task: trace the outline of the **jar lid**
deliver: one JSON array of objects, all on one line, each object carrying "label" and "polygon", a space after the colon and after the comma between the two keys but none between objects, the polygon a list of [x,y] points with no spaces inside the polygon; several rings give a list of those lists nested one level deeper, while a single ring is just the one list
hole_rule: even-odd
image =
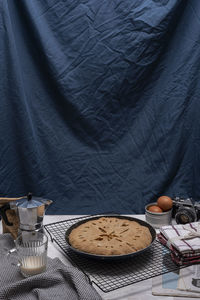
[{"label": "jar lid", "polygon": [[45,202],[46,200],[42,198],[38,197],[34,197],[33,198],[32,193],[28,193],[27,197],[25,198],[20,199],[16,201],[16,203],[17,207],[24,208],[35,208],[45,204]]}]

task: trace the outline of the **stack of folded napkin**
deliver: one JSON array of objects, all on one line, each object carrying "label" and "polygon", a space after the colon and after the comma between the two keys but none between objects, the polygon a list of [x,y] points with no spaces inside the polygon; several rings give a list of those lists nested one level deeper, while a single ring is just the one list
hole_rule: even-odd
[{"label": "stack of folded napkin", "polygon": [[164,226],[160,228],[160,232],[158,235],[158,240],[164,245],[168,247],[171,251],[171,255],[172,259],[176,264],[181,265],[196,263],[200,262],[200,222],[194,222],[189,224],[181,225],[174,225]]}]

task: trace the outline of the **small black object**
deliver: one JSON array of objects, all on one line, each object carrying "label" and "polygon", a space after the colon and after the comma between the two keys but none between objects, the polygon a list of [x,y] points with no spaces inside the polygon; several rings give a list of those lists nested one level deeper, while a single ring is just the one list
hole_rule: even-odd
[{"label": "small black object", "polygon": [[0,214],[2,217],[2,218],[7,226],[13,226],[13,223],[9,222],[6,214],[6,211],[10,209],[10,205],[8,204],[3,205],[0,209]]},{"label": "small black object", "polygon": [[32,198],[32,193],[29,192],[27,196],[27,200],[30,201]]}]

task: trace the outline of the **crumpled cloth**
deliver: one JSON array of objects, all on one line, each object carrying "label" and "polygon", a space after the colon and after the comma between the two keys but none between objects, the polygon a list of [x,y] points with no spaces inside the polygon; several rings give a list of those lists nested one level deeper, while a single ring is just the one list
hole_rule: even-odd
[{"label": "crumpled cloth", "polygon": [[195,222],[183,225],[182,224],[165,226],[160,228],[160,232],[157,236],[159,241],[164,245],[168,247],[171,251],[171,255],[172,259],[175,263],[179,265],[195,263],[200,262],[200,222]]},{"label": "crumpled cloth", "polygon": [[11,261],[6,258],[6,252],[15,246],[12,238],[10,234],[1,234],[0,237],[0,299],[3,300],[55,300],[62,300],[66,299],[73,300],[101,300],[101,297],[90,283],[88,278],[83,273],[73,266],[65,265],[57,258],[54,259],[48,258],[48,263],[47,270],[43,273],[26,278],[22,276],[17,266],[13,265]]}]

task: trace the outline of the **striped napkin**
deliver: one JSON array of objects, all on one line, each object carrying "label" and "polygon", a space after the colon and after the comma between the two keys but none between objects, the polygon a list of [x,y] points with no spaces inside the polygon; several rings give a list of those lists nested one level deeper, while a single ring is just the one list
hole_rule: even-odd
[{"label": "striped napkin", "polygon": [[174,262],[179,265],[195,263],[200,262],[200,222],[195,222],[187,224],[181,225],[183,224],[164,226],[160,228],[160,232],[157,236],[159,241],[164,245],[168,247],[171,251],[171,256]]}]

